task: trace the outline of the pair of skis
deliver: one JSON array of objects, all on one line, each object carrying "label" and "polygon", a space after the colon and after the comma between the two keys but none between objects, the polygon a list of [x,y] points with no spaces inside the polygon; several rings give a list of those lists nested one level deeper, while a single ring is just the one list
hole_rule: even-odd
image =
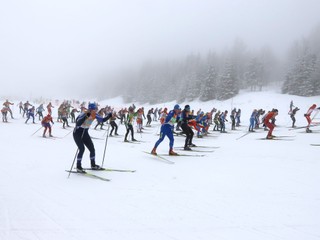
[{"label": "pair of skis", "polygon": [[[169,164],[174,164],[175,162],[170,160],[166,157],[164,156],[177,157],[203,157],[206,155],[202,154],[189,154],[177,153],[177,155],[160,154],[155,155],[150,152],[144,151],[143,151],[144,153],[149,154],[160,160]],[[212,151],[205,151],[208,152],[214,152]],[[188,151],[188,152],[192,152],[192,151]],[[194,151],[194,152],[198,152],[196,151]]]},{"label": "pair of skis", "polygon": [[289,131],[301,129],[313,127],[319,126],[319,123],[312,123],[308,126],[304,126],[291,128],[290,127]]},{"label": "pair of skis", "polygon": [[[281,136],[274,136],[271,138],[265,138],[267,137],[262,138],[258,138],[258,140],[279,140],[292,141],[295,136],[288,135],[288,136],[283,135]],[[248,134],[253,133],[249,131],[239,137],[235,139],[238,140],[248,135]]]},{"label": "pair of skis", "polygon": [[[66,170],[66,172],[73,173],[84,176],[92,178],[97,179],[104,181],[110,181],[112,180],[104,177],[102,177],[97,175],[90,172],[78,172],[75,170]],[[126,172],[133,173],[137,171],[135,170],[129,170],[121,169],[117,169],[101,168],[96,170],[96,169],[94,170],[90,168],[84,168],[85,171],[89,170],[96,171],[103,171],[120,172]]]},{"label": "pair of skis", "polygon": [[270,141],[275,140],[280,140],[287,141],[291,141],[295,140],[293,138],[296,136],[292,136],[288,135],[289,136],[274,136],[271,138],[265,138],[267,137],[263,138],[258,138],[258,140],[272,140]]}]

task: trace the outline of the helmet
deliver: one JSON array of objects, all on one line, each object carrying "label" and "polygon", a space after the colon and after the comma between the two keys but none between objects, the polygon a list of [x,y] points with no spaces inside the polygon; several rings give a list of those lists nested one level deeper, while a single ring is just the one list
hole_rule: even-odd
[{"label": "helmet", "polygon": [[177,104],[174,106],[174,110],[181,110],[180,106]]},{"label": "helmet", "polygon": [[187,111],[190,111],[190,105],[185,105],[184,109]]},{"label": "helmet", "polygon": [[96,104],[94,103],[89,103],[88,108],[90,110],[96,110],[97,108]]}]

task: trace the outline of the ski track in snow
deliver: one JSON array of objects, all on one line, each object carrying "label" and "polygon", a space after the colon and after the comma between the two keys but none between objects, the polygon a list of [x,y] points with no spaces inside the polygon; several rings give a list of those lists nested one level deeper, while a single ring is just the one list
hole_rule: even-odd
[{"label": "ski track in snow", "polygon": [[[41,138],[42,129],[32,136],[41,124],[25,124],[16,107],[14,111],[15,120],[7,119],[12,123],[8,124],[0,123],[2,145],[0,193],[0,240],[41,239],[45,240],[84,239],[131,239],[176,240],[213,239],[232,240],[236,239],[269,240],[320,240],[320,194],[319,187],[320,173],[319,148],[309,145],[319,143],[319,133],[316,126],[313,134],[307,134],[302,130],[287,131],[291,121],[287,113],[289,104],[292,99],[301,110],[296,115],[297,121],[296,125],[305,126],[304,111],[318,98],[302,98],[263,92],[254,98],[249,94],[244,94],[232,100],[233,107],[242,109],[242,126],[235,131],[230,130],[231,126],[228,122],[226,126],[228,134],[213,132],[207,137],[194,139],[194,144],[208,146],[220,146],[212,152],[204,152],[205,157],[177,157],[163,156],[176,164],[167,164],[158,159],[143,152],[151,150],[158,138],[159,122],[152,122],[152,128],[146,128],[143,134],[135,132],[135,137],[141,144],[122,143],[125,132],[124,126],[119,124],[119,137],[109,137],[104,167],[109,168],[138,170],[134,173],[108,172],[95,172],[93,173],[111,179],[110,183],[73,174],[68,179],[65,170],[69,170],[77,150],[71,134],[61,128],[62,124],[57,122],[53,126],[54,141]],[[254,108],[270,109],[274,107],[279,109],[274,135],[291,135],[294,141],[257,141],[268,133],[260,129],[237,140],[241,136],[246,133],[249,116]],[[90,129],[90,134],[95,144],[97,163],[101,163],[104,148],[106,131]],[[200,107],[209,110],[214,106],[221,110],[230,109],[230,101],[220,102],[215,101],[204,103],[191,102],[191,108]],[[169,141],[165,139],[156,151],[160,154],[167,154]],[[183,146],[185,137],[175,135],[175,146]],[[86,149],[83,160],[83,166],[89,166],[89,155]],[[177,152],[189,154],[200,154],[185,152],[176,147]],[[168,108],[175,103],[167,103]]]}]

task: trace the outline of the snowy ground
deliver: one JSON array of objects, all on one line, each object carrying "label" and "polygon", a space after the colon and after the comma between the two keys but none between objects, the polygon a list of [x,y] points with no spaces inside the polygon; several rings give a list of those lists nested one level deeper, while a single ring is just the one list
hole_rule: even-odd
[{"label": "snowy ground", "polygon": [[[16,106],[14,114],[16,118],[7,124],[0,122],[1,142],[1,162],[2,170],[0,185],[0,240],[33,239],[49,240],[98,239],[117,240],[121,239],[158,240],[170,239],[175,240],[215,239],[230,240],[238,239],[251,240],[313,240],[320,239],[320,160],[319,156],[320,148],[309,144],[320,143],[318,126],[314,128],[314,133],[307,134],[302,130],[288,131],[291,121],[287,113],[291,99],[301,109],[297,114],[297,125],[302,126],[307,123],[303,116],[309,106],[315,103],[319,105],[319,97],[309,98],[296,97],[267,92],[256,94],[247,93],[226,102],[189,103],[196,111],[200,107],[207,112],[213,107],[223,110],[233,107],[242,108],[242,126],[235,131],[230,131],[226,134],[214,133],[203,139],[195,139],[194,144],[220,147],[211,152],[206,152],[204,157],[166,157],[176,164],[168,164],[142,152],[151,150],[157,138],[158,123],[153,122],[153,128],[147,128],[142,135],[135,133],[136,139],[144,141],[140,144],[123,143],[123,138],[108,138],[107,150],[104,167],[120,169],[135,169],[136,173],[100,172],[95,174],[112,179],[111,183],[72,174],[69,179],[65,170],[71,166],[76,150],[71,134],[67,135],[72,129],[64,130],[60,123],[55,122],[52,133],[61,139],[42,139],[42,130],[31,136],[42,125],[38,124],[25,124]],[[282,140],[278,141],[256,140],[267,135],[262,129],[237,140],[236,139],[247,131],[249,116],[254,108],[268,109],[279,108],[279,114],[274,135],[292,135],[292,141]],[[105,131],[98,131],[91,129],[90,135],[101,139],[94,139],[97,156],[97,164],[101,163],[105,141]],[[166,154],[168,150],[168,139],[158,147],[158,153]],[[175,137],[175,147],[183,146],[184,137]],[[90,166],[87,150],[83,162],[83,166]],[[109,104],[120,105],[119,100],[109,100]],[[119,133],[124,134],[124,126],[120,126]],[[174,103],[168,103],[167,108],[172,108]]]}]

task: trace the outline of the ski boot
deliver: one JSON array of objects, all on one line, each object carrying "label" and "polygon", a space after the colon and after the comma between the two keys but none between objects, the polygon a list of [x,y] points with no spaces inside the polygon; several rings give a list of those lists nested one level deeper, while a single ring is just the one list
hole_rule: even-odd
[{"label": "ski boot", "polygon": [[91,169],[94,170],[102,170],[102,168],[98,165],[95,163],[95,160],[91,160]]},{"label": "ski boot", "polygon": [[179,155],[175,152],[174,152],[172,148],[169,150],[169,155],[172,156],[176,156]]},{"label": "ski boot", "polygon": [[104,169],[102,168],[98,165],[94,164],[96,165],[91,165],[91,169],[94,170],[100,170]]},{"label": "ski boot", "polygon": [[86,171],[82,168],[81,163],[82,162],[78,162],[77,164],[76,171],[79,173],[86,173]]},{"label": "ski boot", "polygon": [[157,155],[156,150],[156,148],[153,148],[151,152],[152,155]]}]

